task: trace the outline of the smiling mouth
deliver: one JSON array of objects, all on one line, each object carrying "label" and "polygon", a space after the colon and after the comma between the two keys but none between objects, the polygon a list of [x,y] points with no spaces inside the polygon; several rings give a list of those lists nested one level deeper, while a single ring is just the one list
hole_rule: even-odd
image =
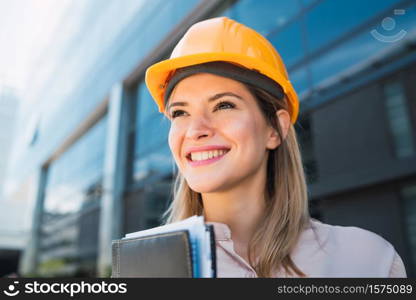
[{"label": "smiling mouth", "polygon": [[230,150],[231,149],[225,149],[221,150],[209,151],[212,153],[208,154],[207,152],[201,152],[191,153],[186,156],[187,160],[194,163],[217,160],[222,157],[226,155]]}]

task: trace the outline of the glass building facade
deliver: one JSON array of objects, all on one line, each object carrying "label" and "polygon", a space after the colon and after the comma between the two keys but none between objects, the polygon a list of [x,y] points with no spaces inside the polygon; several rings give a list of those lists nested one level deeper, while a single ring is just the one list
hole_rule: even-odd
[{"label": "glass building facade", "polygon": [[168,145],[169,122],[159,112],[144,84],[144,73],[148,65],[167,57],[175,44],[190,25],[200,20],[217,16],[227,16],[247,25],[263,34],[277,49],[285,62],[291,79],[300,97],[301,114],[296,126],[307,176],[312,216],[332,224],[360,226],[382,235],[394,245],[404,260],[409,275],[415,275],[414,210],[415,197],[412,188],[416,181],[415,131],[416,115],[414,83],[416,66],[415,40],[416,32],[416,2],[404,0],[362,1],[301,0],[293,1],[240,0],[236,1],[181,0],[177,1],[106,1],[106,7],[99,0],[71,4],[61,26],[72,38],[57,36],[55,42],[61,46],[40,57],[39,64],[44,66],[30,88],[31,100],[22,115],[34,125],[22,126],[20,139],[17,143],[12,175],[19,189],[26,182],[35,182],[38,189],[28,201],[33,204],[32,236],[21,264],[21,272],[52,276],[70,275],[107,276],[111,257],[111,241],[127,233],[159,225],[172,196],[171,191],[176,170]]},{"label": "glass building facade", "polygon": [[102,192],[103,163],[106,128],[106,118],[105,116],[73,144],[56,160],[49,165],[47,172],[47,181],[45,189],[44,203],[41,221],[41,225],[39,265],[39,273],[47,275],[70,275],[74,273],[95,275],[95,263],[98,251],[98,234],[100,202]]}]

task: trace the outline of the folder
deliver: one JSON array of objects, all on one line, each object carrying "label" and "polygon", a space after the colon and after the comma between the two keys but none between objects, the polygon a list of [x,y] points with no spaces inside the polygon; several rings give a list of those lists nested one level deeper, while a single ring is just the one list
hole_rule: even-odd
[{"label": "folder", "polygon": [[193,216],[184,220],[150,229],[127,234],[124,238],[112,241],[112,278],[143,277],[147,278],[156,277],[160,278],[165,277],[174,278],[178,277],[185,278],[211,278],[216,277],[216,255],[215,236],[213,225],[205,224],[203,216]]}]

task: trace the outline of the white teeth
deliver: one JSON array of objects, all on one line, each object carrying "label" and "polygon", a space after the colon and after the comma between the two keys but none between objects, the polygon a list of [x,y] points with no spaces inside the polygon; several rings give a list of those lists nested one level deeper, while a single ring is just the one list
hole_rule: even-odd
[{"label": "white teeth", "polygon": [[210,159],[215,157],[220,156],[226,153],[228,151],[226,150],[215,150],[211,151],[195,152],[193,152],[191,154],[191,160],[193,161],[197,161]]}]

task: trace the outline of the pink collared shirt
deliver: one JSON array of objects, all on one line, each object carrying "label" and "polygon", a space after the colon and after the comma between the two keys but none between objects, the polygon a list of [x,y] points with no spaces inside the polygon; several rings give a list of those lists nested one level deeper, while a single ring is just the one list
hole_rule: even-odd
[{"label": "pink collared shirt", "polygon": [[[291,256],[297,267],[309,277],[406,277],[406,271],[402,260],[392,245],[382,237],[370,231],[358,227],[330,225],[311,218],[311,225],[303,231]],[[234,250],[230,229],[226,224],[213,222],[206,222],[213,225],[216,238],[217,264],[217,277],[242,277],[253,278],[258,277],[254,269],[240,256]],[[299,276],[287,274],[284,270],[276,273],[272,277],[297,277]]]}]

